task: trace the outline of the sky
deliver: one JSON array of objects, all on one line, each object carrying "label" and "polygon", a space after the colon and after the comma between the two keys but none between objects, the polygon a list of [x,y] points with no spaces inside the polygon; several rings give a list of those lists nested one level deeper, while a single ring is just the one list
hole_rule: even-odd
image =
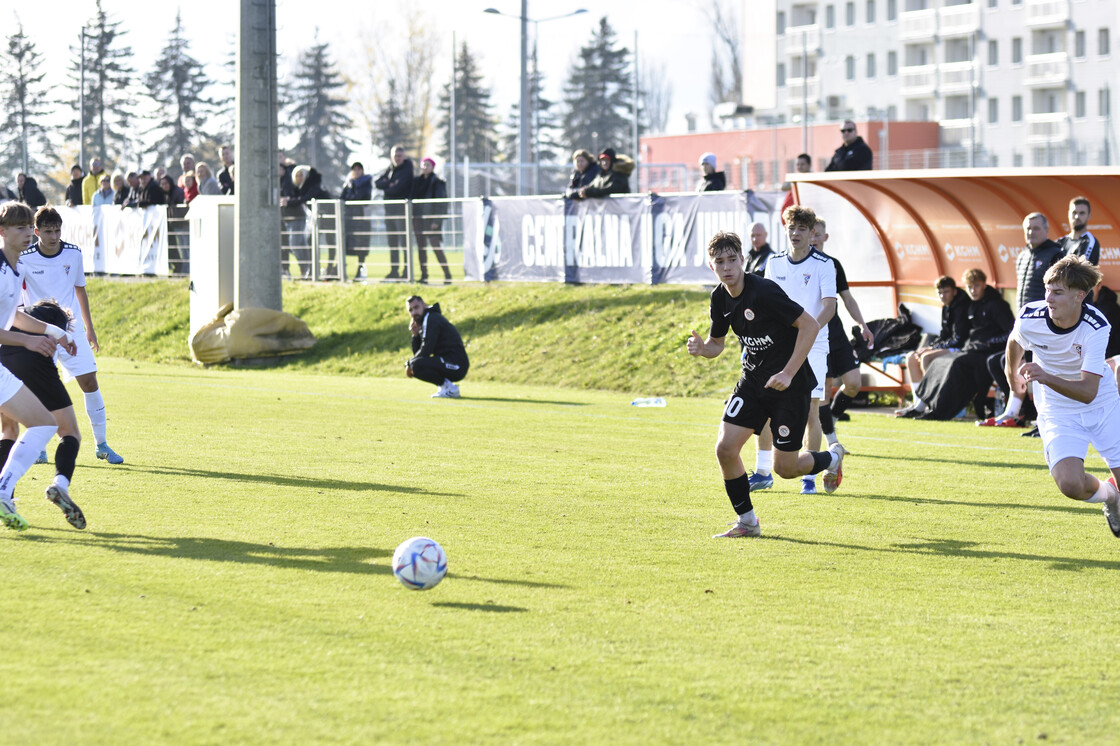
[{"label": "sky", "polygon": [[[328,42],[343,73],[361,57],[363,43],[380,38],[389,49],[400,42],[401,17],[411,9],[420,9],[441,38],[436,76],[441,82],[450,78],[452,34],[460,45],[465,40],[477,56],[486,83],[491,87],[499,119],[504,120],[519,96],[520,42],[520,0],[276,0],[281,75],[287,60],[312,44],[317,30],[319,40]],[[546,82],[546,94],[558,100],[563,81],[580,46],[588,42],[601,17],[607,15],[621,45],[631,48],[637,30],[640,61],[664,66],[673,91],[668,132],[685,132],[685,113],[696,112],[703,127],[708,106],[708,82],[712,39],[704,12],[712,0],[529,0],[528,17],[539,20],[538,52]],[[101,0],[105,12],[128,32],[122,40],[134,50],[134,65],[141,74],[150,68],[164,47],[179,11],[193,57],[207,64],[211,77],[226,58],[237,27],[237,0],[191,0],[180,5],[173,2],[138,3],[133,0]],[[44,56],[48,85],[61,87],[66,81],[70,45],[75,45],[83,22],[95,14],[95,0],[58,0],[17,4],[14,0],[0,0],[0,29],[7,38],[17,16]],[[491,6],[514,17],[508,18],[482,12]],[[571,17],[545,20],[584,8],[589,12]]]}]

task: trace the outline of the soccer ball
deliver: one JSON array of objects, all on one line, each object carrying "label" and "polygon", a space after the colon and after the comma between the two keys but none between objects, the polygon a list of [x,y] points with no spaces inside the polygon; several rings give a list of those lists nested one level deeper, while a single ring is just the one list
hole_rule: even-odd
[{"label": "soccer ball", "polygon": [[446,575],[448,565],[446,553],[436,541],[425,537],[413,537],[400,544],[395,551],[392,559],[393,575],[406,587],[413,590],[427,590],[437,585]]}]

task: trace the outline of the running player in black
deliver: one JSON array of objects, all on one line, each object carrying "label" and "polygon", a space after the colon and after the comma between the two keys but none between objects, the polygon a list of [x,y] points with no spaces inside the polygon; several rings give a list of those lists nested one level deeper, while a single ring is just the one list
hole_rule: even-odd
[{"label": "running player in black", "polygon": [[727,331],[734,331],[744,349],[742,376],[726,405],[715,448],[728,496],[739,518],[729,531],[712,538],[758,537],[761,533],[750,497],[750,487],[740,452],[748,440],[769,421],[775,444],[774,471],[786,479],[827,471],[823,481],[828,492],[834,491],[841,481],[842,448],[833,448],[826,452],[800,452],[810,408],[810,395],[817,382],[805,360],[820,328],[816,320],[783,292],[775,282],[745,272],[741,241],[736,234],[720,232],[708,244],[709,265],[721,283],[711,293],[709,338],[703,339],[693,330],[686,346],[690,355],[714,358],[723,352]]}]

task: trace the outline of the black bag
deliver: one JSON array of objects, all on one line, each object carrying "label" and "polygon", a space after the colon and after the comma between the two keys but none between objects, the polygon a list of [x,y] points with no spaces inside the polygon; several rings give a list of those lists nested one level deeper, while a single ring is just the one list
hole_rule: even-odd
[{"label": "black bag", "polygon": [[880,358],[909,352],[917,349],[922,336],[922,329],[912,322],[911,313],[904,304],[899,304],[899,314],[897,318],[878,319],[866,322],[873,335],[873,342],[870,348],[864,339],[859,327],[853,327],[852,343],[860,362],[867,362],[873,358]]}]

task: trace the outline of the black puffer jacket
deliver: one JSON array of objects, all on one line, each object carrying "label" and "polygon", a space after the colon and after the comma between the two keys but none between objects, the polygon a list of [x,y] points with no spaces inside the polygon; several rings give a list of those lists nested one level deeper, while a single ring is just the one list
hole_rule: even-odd
[{"label": "black puffer jacket", "polygon": [[936,349],[961,349],[969,339],[970,326],[969,309],[971,301],[964,290],[958,289],[953,299],[948,306],[943,306],[941,312],[941,328],[940,335],[930,347]]},{"label": "black puffer jacket", "polygon": [[411,344],[414,354],[413,361],[431,356],[439,357],[445,362],[456,364],[464,370],[469,366],[469,360],[460,335],[456,328],[442,315],[439,304],[435,303],[428,307],[421,325],[421,334],[411,337]]},{"label": "black puffer jacket", "polygon": [[989,354],[998,351],[1004,347],[1014,324],[1014,315],[1009,305],[998,290],[991,286],[987,286],[981,298],[969,304],[969,330],[968,339],[963,348],[965,352],[981,352]]},{"label": "black puffer jacket", "polygon": [[834,156],[825,171],[849,171],[872,170],[873,164],[873,153],[862,137],[858,137],[849,145],[842,145],[834,151]]},{"label": "black puffer jacket", "polygon": [[47,200],[38,187],[35,178],[25,175],[23,187],[18,189],[20,200],[33,209],[35,209],[46,204]]},{"label": "black puffer jacket", "polygon": [[704,175],[699,182],[697,191],[701,192],[712,191],[723,191],[726,187],[726,178],[724,172],[720,171]]},{"label": "black puffer jacket", "polygon": [[1047,270],[1057,261],[1065,255],[1064,247],[1053,240],[1048,239],[1034,249],[1028,248],[1021,251],[1016,261],[1017,289],[1017,308],[1022,308],[1026,303],[1043,300],[1045,296],[1045,284],[1043,278]]},{"label": "black puffer jacket", "polygon": [[384,192],[384,200],[402,200],[410,198],[414,173],[412,161],[406,158],[399,166],[390,166],[377,178],[374,185]]}]

